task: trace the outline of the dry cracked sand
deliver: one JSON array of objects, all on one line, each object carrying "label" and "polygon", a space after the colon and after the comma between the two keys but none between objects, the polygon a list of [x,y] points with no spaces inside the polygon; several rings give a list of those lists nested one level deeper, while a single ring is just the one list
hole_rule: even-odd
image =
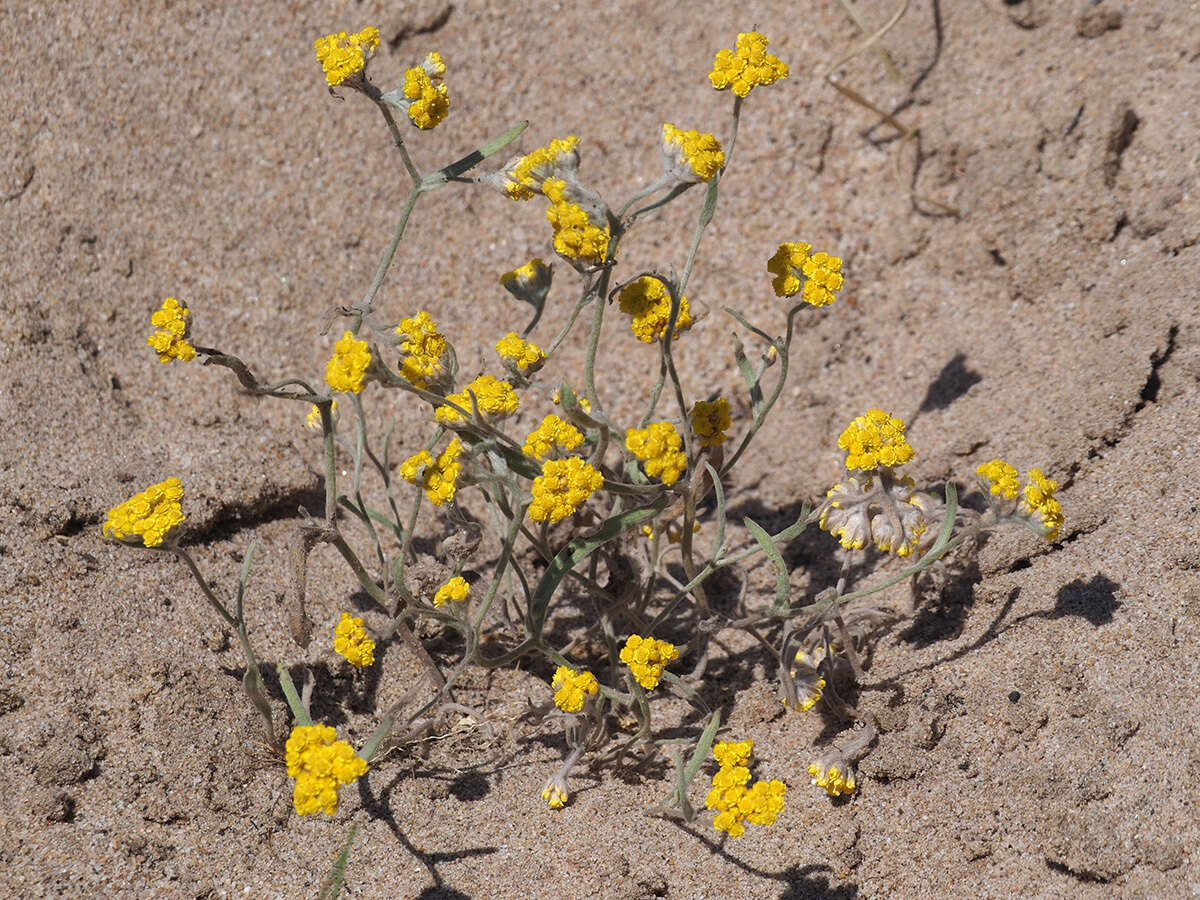
[{"label": "dry cracked sand", "polygon": [[[1200,492],[1191,476],[1200,433],[1200,87],[1200,5],[1179,0],[915,0],[884,41],[897,77],[870,51],[840,65],[839,78],[920,133],[912,143],[819,77],[862,37],[837,0],[732,4],[258,3],[6,3],[0,17],[10,43],[0,181],[5,258],[1,272],[0,673],[0,892],[7,896],[312,897],[352,822],[359,822],[344,889],[353,897],[1199,897]],[[836,803],[806,781],[811,746],[847,736],[829,714],[785,712],[770,657],[729,637],[705,695],[758,750],[758,772],[791,785],[779,823],[723,843],[706,816],[687,826],[643,814],[668,792],[669,759],[577,776],[568,807],[551,812],[537,794],[563,752],[561,734],[518,717],[549,697],[545,666],[469,674],[461,695],[486,713],[498,737],[467,729],[381,763],[343,797],[337,818],[295,816],[284,767],[266,752],[240,686],[240,654],[177,562],[101,540],[107,508],[171,473],[187,485],[186,539],[204,569],[227,587],[251,538],[261,541],[249,593],[252,632],[285,724],[272,663],[312,667],[323,717],[356,742],[418,668],[401,643],[383,646],[375,675],[355,683],[322,639],[303,651],[287,638],[288,547],[302,506],[319,511],[319,448],[296,405],[253,398],[219,368],[159,364],[145,345],[149,315],[168,294],[191,304],[197,341],[242,355],[263,378],[320,377],[335,334],[322,334],[328,309],[368,285],[404,194],[404,177],[371,104],[328,96],[310,48],[319,34],[376,23],[385,40],[371,71],[385,84],[434,49],[445,56],[454,109],[443,127],[409,141],[421,165],[442,164],[527,117],[526,150],[566,133],[582,137],[584,179],[607,197],[624,197],[657,174],[660,123],[723,131],[731,99],[706,83],[713,53],[753,27],[767,34],[792,76],[747,101],[734,161],[690,286],[700,319],[677,348],[688,390],[736,390],[726,304],[775,330],[781,318],[762,265],[779,241],[805,239],[846,259],[844,300],[805,320],[783,404],[728,488],[734,510],[778,527],[838,476],[834,438],[849,418],[877,405],[907,420],[918,483],[969,482],[974,465],[998,455],[1059,479],[1067,524],[1053,547],[1029,532],[1005,531],[939,576],[886,594],[902,621],[871,642],[855,702],[879,716],[883,733],[860,767],[858,793]],[[540,208],[456,184],[421,207],[379,298],[387,317],[429,308],[475,370],[498,335],[523,315],[494,283],[497,274],[550,249]],[[679,267],[700,197],[693,191],[628,239],[622,265]],[[601,346],[600,376],[618,413],[657,363],[614,324]],[[362,601],[334,551],[315,551],[307,580],[310,611],[322,628]],[[820,587],[833,542],[817,532],[787,548],[797,591]],[[397,403],[400,458],[421,440],[421,411]],[[761,564],[739,573],[751,602],[769,593],[772,574]],[[859,0],[854,9],[878,27],[900,4]],[[696,733],[699,721],[682,710],[669,737]],[[583,349],[568,346],[561,371],[577,371]]]}]

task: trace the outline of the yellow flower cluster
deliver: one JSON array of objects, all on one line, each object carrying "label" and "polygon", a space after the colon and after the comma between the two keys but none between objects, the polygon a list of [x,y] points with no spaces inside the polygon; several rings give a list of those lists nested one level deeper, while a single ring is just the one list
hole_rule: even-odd
[{"label": "yellow flower cluster", "polygon": [[[671,314],[671,296],[665,285],[657,278],[642,276],[624,287],[619,293],[618,300],[621,311],[632,316],[631,328],[636,337],[646,344],[665,337]],[[678,338],[680,332],[689,329],[692,323],[687,297],[681,297],[673,338]]]},{"label": "yellow flower cluster", "polygon": [[334,650],[352,665],[360,668],[371,666],[374,662],[375,643],[367,634],[361,617],[353,617],[348,613],[343,612],[335,629]]},{"label": "yellow flower cluster", "polygon": [[325,378],[328,385],[333,391],[359,393],[363,390],[365,373],[371,361],[371,355],[367,341],[356,339],[352,331],[346,331],[343,336],[335,345],[334,354],[327,365]]},{"label": "yellow flower cluster", "polygon": [[331,86],[337,86],[362,71],[381,43],[378,28],[368,27],[355,34],[348,34],[344,31],[319,38],[314,45],[317,59],[322,65],[327,83]]},{"label": "yellow flower cluster", "polygon": [[603,485],[603,477],[600,472],[580,457],[571,457],[565,460],[550,460],[543,463],[541,475],[534,479],[532,486],[532,502],[529,508],[530,517],[535,521],[555,523],[571,515],[597,490]]},{"label": "yellow flower cluster", "polygon": [[976,467],[976,473],[989,481],[991,493],[1010,500],[1016,498],[1019,491],[1019,480],[1016,468],[998,458]]},{"label": "yellow flower cluster", "polygon": [[781,243],[776,252],[767,263],[768,272],[775,276],[772,283],[776,295],[782,297],[793,296],[802,289],[800,277],[804,276],[802,299],[811,305],[819,307],[832,304],[836,299],[836,293],[844,285],[844,277],[841,273],[842,260],[822,251],[810,255],[811,245],[805,242]]},{"label": "yellow flower cluster", "polygon": [[855,790],[856,786],[855,776],[852,768],[839,754],[835,753],[812,762],[807,770],[812,777],[812,784],[820,787],[833,797],[850,794]]},{"label": "yellow flower cluster", "polygon": [[503,361],[514,366],[522,375],[528,375],[539,370],[547,357],[543,350],[534,342],[522,340],[516,332],[509,332],[496,344],[495,349]]},{"label": "yellow flower cluster", "polygon": [[400,367],[400,374],[416,387],[425,389],[440,379],[445,373],[444,361],[448,348],[447,339],[438,331],[435,323],[427,312],[419,311],[416,316],[403,318],[395,330],[396,334],[404,338],[400,345],[401,350],[407,354]]},{"label": "yellow flower cluster", "polygon": [[188,321],[189,311],[186,305],[171,297],[166,297],[160,309],[152,313],[151,324],[158,329],[147,338],[147,342],[157,353],[160,362],[165,364],[175,360],[187,362],[195,358],[196,352],[194,347],[187,339],[189,327]]},{"label": "yellow flower cluster", "polygon": [[[470,393],[474,393],[480,413],[495,419],[502,419],[515,413],[519,404],[519,399],[511,384],[489,375],[480,375],[471,382],[464,391],[449,395],[445,399],[469,411],[473,408]],[[464,422],[465,418],[462,413],[450,406],[446,405],[436,408],[435,417],[438,422],[449,425]]]},{"label": "yellow flower cluster", "polygon": [[863,416],[856,417],[838,438],[838,447],[848,452],[845,463],[847,469],[873,470],[880,466],[893,467],[907,463],[914,456],[914,449],[906,442],[904,422],[878,409],[871,409]]},{"label": "yellow flower cluster", "polygon": [[664,666],[677,658],[679,654],[676,646],[668,642],[633,634],[628,638],[619,655],[620,661],[628,665],[636,681],[646,690],[652,690],[657,687],[661,678]]},{"label": "yellow flower cluster", "polygon": [[123,540],[130,538],[140,538],[145,548],[160,545],[169,531],[184,521],[185,517],[182,511],[183,488],[179,478],[173,477],[151,486],[108,511],[107,519],[101,530],[105,536]]},{"label": "yellow flower cluster", "polygon": [[731,425],[729,402],[724,398],[718,398],[713,401],[696,401],[691,414],[692,431],[699,437],[702,448],[720,445],[726,440],[726,431]]},{"label": "yellow flower cluster", "polygon": [[[321,419],[319,407],[314,403],[306,417],[305,425],[309,430],[321,430]],[[330,408],[331,415],[336,414],[338,406],[337,401],[332,401]]]},{"label": "yellow flower cluster", "polygon": [[573,450],[583,442],[583,435],[577,428],[556,415],[550,414],[528,435],[522,449],[525,454],[541,461],[557,449],[568,451]]},{"label": "yellow flower cluster", "polygon": [[575,136],[569,136],[565,138],[552,140],[547,146],[537,149],[522,157],[505,172],[505,190],[513,200],[526,200],[531,198],[542,190],[541,183],[552,171],[563,165],[572,169],[577,165],[579,138]]},{"label": "yellow flower cluster", "polygon": [[584,207],[571,201],[566,180],[555,178],[547,178],[542,185],[543,192],[551,204],[547,209],[546,216],[554,230],[554,241],[555,251],[565,258],[585,263],[599,264],[605,260],[610,236],[609,226],[595,224]]},{"label": "yellow flower cluster", "polygon": [[670,422],[663,421],[651,423],[645,428],[637,429],[630,429],[626,432],[625,447],[644,463],[644,470],[648,476],[658,478],[666,485],[674,484],[686,469],[687,465],[686,455],[682,449],[682,437]]},{"label": "yellow flower cluster", "polygon": [[720,768],[713,778],[713,786],[706,798],[706,807],[718,811],[713,823],[715,830],[727,832],[731,837],[741,837],[745,832],[745,823],[767,827],[773,824],[784,807],[785,784],[778,780],[758,781],[748,788],[751,775],[748,765],[753,749],[753,741],[733,742],[719,742],[712,749]]},{"label": "yellow flower cluster", "polygon": [[682,130],[669,123],[664,123],[662,130],[663,153],[667,160],[668,170],[690,181],[708,182],[725,165],[725,156],[720,142],[712,133],[701,133],[696,130]]},{"label": "yellow flower cluster", "polygon": [[455,436],[436,459],[426,450],[421,451],[406,460],[400,467],[400,476],[410,483],[421,487],[431,503],[435,506],[440,506],[454,498],[456,491],[456,481],[462,468],[458,459],[461,454],[462,446],[460,439]]},{"label": "yellow flower cluster", "polygon": [[294,808],[299,815],[307,815],[320,811],[333,816],[338,808],[338,786],[350,783],[368,771],[367,761],[356,755],[349,743],[337,739],[335,728],[323,725],[295,726],[286,744],[286,761],[288,775],[295,780],[293,795]]},{"label": "yellow flower cluster", "polygon": [[769,85],[789,75],[789,67],[774,55],[766,52],[769,40],[759,32],[739,33],[736,44],[736,52],[723,48],[716,54],[713,70],[708,77],[714,88],[719,91],[731,88],[738,97],[745,97],[757,85]]},{"label": "yellow flower cluster", "polygon": [[565,782],[555,778],[551,778],[546,784],[541,793],[541,798],[547,801],[549,808],[554,809],[560,809],[564,807],[569,799],[569,795]]},{"label": "yellow flower cluster", "polygon": [[1026,511],[1040,518],[1046,530],[1046,539],[1052,542],[1057,540],[1064,518],[1060,504],[1055,497],[1058,486],[1056,481],[1046,478],[1039,469],[1030,469],[1028,473],[1028,482],[1024,489],[1024,495],[1022,505]]},{"label": "yellow flower cluster", "polygon": [[448,90],[443,80],[446,67],[440,54],[435,52],[427,55],[421,66],[406,69],[403,90],[404,97],[409,101],[407,112],[410,121],[420,129],[425,130],[434,128],[446,118],[450,109]]},{"label": "yellow flower cluster", "polygon": [[552,687],[555,691],[554,700],[557,707],[566,712],[577,713],[582,709],[587,695],[595,695],[598,691],[598,684],[594,675],[587,671],[580,672],[567,666],[558,666],[552,680]]},{"label": "yellow flower cluster", "polygon": [[433,597],[433,607],[440,607],[449,601],[463,602],[467,599],[469,592],[469,583],[461,576],[454,576],[438,588]]}]

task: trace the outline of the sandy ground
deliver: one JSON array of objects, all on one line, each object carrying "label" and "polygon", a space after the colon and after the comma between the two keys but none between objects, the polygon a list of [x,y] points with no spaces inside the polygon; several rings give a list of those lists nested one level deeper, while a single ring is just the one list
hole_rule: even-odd
[{"label": "sandy ground", "polygon": [[[269,3],[6,4],[0,18],[10,42],[0,180],[5,261],[1,271],[0,674],[0,892],[8,896],[313,896],[352,822],[359,822],[345,892],[358,897],[695,897],[1200,896],[1197,685],[1200,681],[1200,493],[1192,476],[1200,421],[1199,5],[1182,1],[916,0],[886,40],[899,81],[869,52],[838,69],[842,79],[921,132],[915,147],[818,77],[858,36],[839,3],[653,4]],[[784,714],[771,658],[727,635],[707,696],[758,749],[760,774],[789,782],[788,806],[777,824],[722,843],[706,816],[686,827],[642,814],[668,792],[669,760],[577,776],[570,806],[551,812],[536,794],[563,754],[561,735],[517,719],[526,704],[548,699],[545,667],[470,675],[463,695],[486,712],[499,737],[461,732],[377,765],[334,818],[295,816],[284,768],[266,752],[240,687],[241,657],[178,563],[101,540],[105,509],[171,473],[186,483],[189,545],[206,571],[227,587],[251,538],[261,541],[248,599],[254,640],[263,660],[313,668],[324,718],[357,742],[418,669],[401,644],[382,647],[376,680],[353,681],[323,640],[302,651],[286,635],[287,549],[300,505],[319,510],[319,448],[295,405],[251,398],[221,369],[159,364],[145,345],[148,317],[168,293],[192,304],[197,342],[241,354],[263,377],[320,376],[334,336],[321,333],[327,309],[367,286],[404,194],[403,174],[371,105],[326,94],[310,45],[323,32],[375,23],[386,41],[372,71],[385,84],[433,49],[445,56],[454,105],[450,121],[410,142],[421,166],[445,163],[528,117],[524,150],[566,133],[583,138],[583,178],[607,197],[622,198],[657,174],[660,123],[723,131],[731,99],[706,83],[714,51],[756,26],[793,70],[790,79],[753,95],[690,290],[702,318],[678,348],[688,390],[735,389],[725,304],[776,330],[782,319],[762,266],[779,241],[805,239],[846,259],[845,299],[808,319],[793,356],[794,386],[729,490],[734,509],[779,526],[838,476],[834,437],[851,417],[878,405],[908,420],[918,483],[968,482],[974,465],[998,455],[1059,479],[1067,526],[1053,548],[1026,532],[1004,532],[939,580],[888,594],[903,621],[872,642],[857,704],[878,714],[885,732],[860,767],[858,794],[836,803],[806,782],[811,747],[847,736],[827,713]],[[497,274],[550,249],[540,207],[455,185],[420,208],[379,300],[386,317],[431,309],[471,370],[524,314],[495,285]],[[690,194],[627,241],[623,265],[680,267],[700,197]],[[624,340],[615,324],[601,348],[602,382],[618,412],[655,364],[653,349]],[[360,601],[338,556],[326,546],[312,556],[309,609],[322,628]],[[834,546],[818,533],[788,547],[796,590],[815,590]],[[398,456],[416,449],[420,411],[397,403]],[[673,736],[696,734],[698,720],[664,703]],[[762,566],[742,573],[753,601],[771,588]],[[894,4],[860,0],[861,15],[878,26]],[[577,371],[582,348],[568,347],[561,371]]]}]

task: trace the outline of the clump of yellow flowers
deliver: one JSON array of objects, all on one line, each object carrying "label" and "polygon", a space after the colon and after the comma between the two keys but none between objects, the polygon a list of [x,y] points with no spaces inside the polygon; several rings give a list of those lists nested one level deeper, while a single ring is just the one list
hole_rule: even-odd
[{"label": "clump of yellow flowers", "polygon": [[691,423],[693,431],[700,439],[700,446],[705,447],[718,446],[726,440],[726,431],[732,426],[728,400],[722,397],[711,401],[702,400],[695,403],[691,415]]},{"label": "clump of yellow flowers", "polygon": [[812,783],[826,791],[830,796],[835,797],[851,794],[855,791],[857,785],[853,768],[840,753],[835,751],[818,758],[809,765],[808,772],[812,778]]},{"label": "clump of yellow flowers", "polygon": [[906,463],[912,459],[914,451],[905,438],[905,426],[903,421],[878,409],[871,409],[863,416],[856,417],[838,437],[838,446],[847,452],[845,463],[847,469],[869,471],[881,466],[894,467]]},{"label": "clump of yellow flowers", "polygon": [[419,311],[416,316],[403,318],[394,331],[402,338],[400,348],[406,355],[401,364],[400,374],[417,388],[428,388],[441,381],[445,373],[445,361],[449,348],[447,340],[437,329],[435,322],[426,311]]},{"label": "clump of yellow flowers", "polygon": [[366,372],[371,362],[371,353],[367,342],[356,338],[353,332],[347,330],[335,345],[334,354],[328,362],[326,370],[326,382],[332,390],[340,392],[359,393],[363,390]]},{"label": "clump of yellow flowers", "polygon": [[646,690],[654,690],[658,685],[666,664],[678,658],[679,653],[674,644],[653,638],[634,634],[628,638],[619,655],[620,661],[629,667],[636,681]]},{"label": "clump of yellow flowers", "polygon": [[532,486],[532,501],[529,507],[529,515],[534,521],[554,523],[574,514],[591,495],[603,485],[603,475],[585,460],[579,457],[570,457],[564,460],[549,460],[543,463],[540,475],[534,479]]},{"label": "clump of yellow flowers", "polygon": [[350,783],[368,772],[368,762],[358,756],[347,742],[338,740],[335,728],[323,725],[295,726],[286,744],[286,761],[288,775],[295,780],[293,791],[294,808],[299,815],[309,815],[320,811],[333,816],[338,807],[338,787]]},{"label": "clump of yellow flowers", "polygon": [[443,82],[446,66],[440,54],[431,52],[420,66],[406,70],[403,91],[404,98],[409,101],[407,111],[410,121],[420,129],[425,130],[434,128],[446,118],[450,109],[450,103],[447,86]]},{"label": "clump of yellow flowers", "polygon": [[803,289],[802,298],[805,302],[817,307],[830,305],[835,301],[837,292],[844,285],[844,277],[841,272],[842,260],[823,252],[811,254],[811,245],[804,242],[789,242],[780,244],[776,252],[768,261],[767,270],[774,276],[772,285],[777,297],[791,297]]},{"label": "clump of yellow flowers", "polygon": [[[517,411],[519,404],[519,396],[509,383],[488,375],[480,375],[471,382],[463,392],[447,395],[446,400],[469,412],[472,408],[471,394],[474,394],[479,411],[491,419],[504,419]],[[449,425],[459,424],[465,421],[463,413],[449,405],[442,405],[435,410],[435,417],[438,422]]]},{"label": "clump of yellow flowers", "polygon": [[182,511],[183,486],[179,478],[171,477],[148,488],[109,510],[102,531],[105,536],[123,540],[136,539],[146,547],[154,547],[161,544],[169,531],[184,521],[185,517]]},{"label": "clump of yellow flowers", "polygon": [[355,34],[349,34],[344,31],[320,37],[314,44],[316,55],[323,68],[327,84],[331,87],[339,86],[354,76],[360,75],[380,44],[379,30],[374,27],[368,27]]},{"label": "clump of yellow flowers", "polygon": [[151,323],[157,330],[148,337],[147,342],[158,355],[159,361],[165,364],[176,360],[187,362],[195,358],[196,352],[195,347],[187,340],[189,329],[187,306],[172,297],[167,297],[160,308],[151,316]]},{"label": "clump of yellow flowers", "polygon": [[575,427],[558,416],[550,413],[542,421],[527,437],[522,449],[523,453],[539,461],[544,460],[556,450],[570,451],[576,449],[584,440],[583,434]]},{"label": "clump of yellow flowers", "polygon": [[594,675],[587,671],[578,671],[570,667],[561,665],[556,669],[551,685],[555,692],[554,697],[555,705],[564,712],[577,713],[581,711],[588,696],[595,695],[598,691],[598,684]]},{"label": "clump of yellow flowers", "polygon": [[731,88],[738,97],[745,98],[754,87],[769,85],[789,75],[789,67],[776,56],[766,52],[769,40],[759,32],[738,34],[735,50],[721,49],[716,55],[709,79],[715,89],[722,90]]},{"label": "clump of yellow flowers", "polygon": [[713,754],[720,767],[712,780],[713,786],[706,798],[706,806],[717,811],[713,824],[716,830],[725,832],[735,838],[744,836],[746,823],[766,827],[772,825],[784,808],[785,785],[781,780],[759,781],[748,787],[751,776],[749,765],[753,750],[753,741],[719,742],[713,748]]},{"label": "clump of yellow flowers", "polygon": [[685,131],[665,122],[662,129],[662,150],[668,172],[673,174],[681,180],[708,182],[725,165],[725,156],[720,141],[711,133],[701,133],[694,129]]},{"label": "clump of yellow flowers", "polygon": [[[1052,542],[1057,540],[1064,519],[1060,503],[1056,498],[1058,483],[1044,475],[1041,470],[1034,468],[1028,471],[1026,484],[1018,509],[1019,513],[1037,522],[1043,531],[1047,540]],[[1016,469],[1001,459],[994,459],[977,467],[976,472],[989,482],[989,492],[1005,500],[1016,499],[1020,490],[1020,484]]]},{"label": "clump of yellow flowers", "polygon": [[368,636],[361,617],[353,617],[348,613],[343,612],[335,629],[334,650],[352,665],[359,668],[370,667],[374,662],[375,642]]},{"label": "clump of yellow flowers", "polygon": [[531,375],[541,367],[546,358],[545,352],[536,344],[530,341],[523,340],[516,332],[509,332],[494,347],[504,363],[517,370],[520,375],[525,376]]},{"label": "clump of yellow flowers", "polygon": [[435,608],[440,607],[451,601],[459,603],[465,602],[469,593],[469,583],[461,576],[454,576],[436,590],[432,603]]},{"label": "clump of yellow flowers", "polygon": [[457,480],[462,467],[459,460],[462,450],[462,443],[456,436],[435,459],[429,451],[423,449],[402,463],[400,470],[401,477],[410,483],[421,487],[432,504],[438,507],[455,498]]},{"label": "clump of yellow flowers", "polygon": [[[620,310],[632,317],[631,328],[635,336],[644,343],[651,343],[666,336],[671,314],[671,296],[661,280],[647,276],[642,276],[624,287],[619,294],[618,299]],[[681,332],[690,329],[692,322],[687,297],[681,297],[672,338],[677,338]]]},{"label": "clump of yellow flowers", "polygon": [[644,461],[644,468],[647,475],[653,478],[659,478],[664,485],[673,485],[687,468],[687,458],[682,449],[682,437],[671,422],[652,422],[645,428],[630,429],[626,433],[625,447],[640,460]]}]

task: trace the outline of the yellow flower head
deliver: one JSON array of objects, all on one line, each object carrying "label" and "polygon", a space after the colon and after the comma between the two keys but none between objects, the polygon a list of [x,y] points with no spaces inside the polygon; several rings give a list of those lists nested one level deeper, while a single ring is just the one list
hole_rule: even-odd
[{"label": "yellow flower head", "polygon": [[151,486],[108,511],[107,519],[102,528],[103,535],[121,540],[140,539],[145,548],[160,545],[169,531],[185,520],[181,505],[183,490],[180,478],[173,477]]},{"label": "yellow flower head", "polygon": [[915,453],[905,438],[905,425],[903,421],[878,409],[871,409],[865,415],[855,418],[839,437],[837,446],[847,453],[845,464],[847,469],[868,471],[881,467],[895,467],[909,462]]},{"label": "yellow flower head", "polygon": [[307,815],[320,811],[333,816],[338,808],[338,787],[343,784],[349,784],[369,771],[367,761],[356,755],[349,743],[337,739],[335,728],[323,725],[295,726],[286,744],[286,760],[288,775],[295,780],[293,794],[294,808],[299,815]]},{"label": "yellow flower head", "polygon": [[712,750],[720,766],[713,778],[713,786],[706,798],[706,807],[718,811],[713,823],[715,830],[723,831],[736,838],[744,835],[746,822],[764,827],[772,825],[784,807],[785,786],[780,780],[760,781],[748,787],[751,776],[748,766],[753,748],[753,742],[748,740],[740,742],[720,742]]},{"label": "yellow flower head", "polygon": [[765,52],[769,42],[765,36],[758,32],[738,34],[736,50],[722,49],[716,54],[712,71],[708,77],[715,90],[731,89],[739,97],[745,98],[755,86],[768,85],[789,75],[788,66],[772,54]]},{"label": "yellow flower head", "polygon": [[169,363],[175,360],[187,362],[195,358],[196,352],[194,346],[187,340],[189,329],[188,317],[189,311],[186,305],[171,297],[167,297],[160,308],[152,314],[151,323],[157,330],[147,338],[147,343],[155,350],[161,363]]},{"label": "yellow flower head", "polygon": [[380,37],[378,28],[368,27],[355,34],[341,32],[320,37],[314,44],[317,59],[322,65],[328,85],[332,87],[340,85],[350,80],[351,86],[356,86],[362,79],[366,65],[379,47]]},{"label": "yellow flower head", "polygon": [[[648,276],[643,276],[623,287],[618,296],[620,311],[632,316],[631,328],[636,337],[645,344],[665,337],[671,314],[671,296],[665,285],[659,279]],[[673,337],[677,339],[681,332],[690,328],[692,323],[687,297],[681,297]]]},{"label": "yellow flower head", "polygon": [[436,52],[429,54],[419,67],[408,68],[402,90],[408,117],[415,126],[423,130],[433,129],[446,118],[450,109],[448,90],[442,79],[446,69],[442,56]]},{"label": "yellow flower head", "polygon": [[1055,497],[1058,486],[1056,481],[1046,478],[1039,469],[1030,469],[1021,506],[1023,510],[1039,519],[1044,527],[1046,539],[1051,542],[1057,540],[1064,518],[1060,504]]},{"label": "yellow flower head", "polygon": [[823,252],[811,254],[811,245],[805,242],[781,243],[776,252],[767,263],[768,272],[774,275],[772,283],[776,295],[782,297],[792,297],[803,288],[802,300],[814,306],[826,306],[836,301],[836,293],[844,285],[844,278],[841,272],[842,260]]},{"label": "yellow flower head", "polygon": [[364,384],[364,378],[371,361],[371,355],[367,341],[356,339],[352,331],[346,331],[343,336],[335,345],[334,354],[327,365],[325,378],[328,385],[333,391],[358,393],[362,391]]},{"label": "yellow flower head", "polygon": [[524,340],[515,332],[509,332],[496,344],[495,348],[505,365],[513,368],[522,375],[526,376],[532,374],[541,368],[547,356],[536,343]]},{"label": "yellow flower head", "polygon": [[501,285],[515,297],[540,309],[543,305],[550,289],[553,275],[552,267],[539,258],[534,258],[525,264],[501,275],[500,279]]},{"label": "yellow flower head", "polygon": [[[313,430],[320,430],[322,426],[321,423],[320,408],[314,403],[306,417],[305,424],[306,428]],[[336,414],[338,406],[337,401],[333,401],[330,406],[330,410],[331,416]]]},{"label": "yellow flower head", "polygon": [[659,478],[664,485],[673,485],[687,468],[687,458],[682,448],[682,437],[670,422],[654,422],[641,429],[629,429],[626,433],[625,447],[644,463],[644,470],[648,476]]},{"label": "yellow flower head", "polygon": [[555,690],[554,701],[558,708],[569,713],[576,713],[581,710],[587,697],[598,693],[598,684],[594,675],[587,671],[580,672],[567,666],[559,666],[554,674],[551,687]]},{"label": "yellow flower head", "polygon": [[[488,375],[481,375],[470,383],[464,391],[446,396],[447,400],[468,411],[472,410],[471,393],[475,395],[479,411],[490,419],[498,420],[508,417],[517,411],[519,403],[518,395],[509,383]],[[435,417],[438,422],[449,425],[457,424],[465,421],[463,414],[451,406],[443,405],[435,409]]]},{"label": "yellow flower head", "polygon": [[599,264],[605,261],[610,235],[610,228],[605,218],[603,202],[595,195],[561,178],[547,178],[542,183],[542,191],[550,202],[546,215],[554,230],[554,246],[557,253],[568,260],[583,264]]},{"label": "yellow flower head", "polygon": [[552,809],[561,809],[566,805],[569,799],[569,788],[564,777],[559,775],[550,779],[545,785],[541,793],[542,799],[547,801],[548,806]]},{"label": "yellow flower head", "polygon": [[512,200],[526,200],[541,192],[543,180],[555,175],[573,174],[579,166],[579,139],[576,135],[554,140],[547,145],[509,162],[500,174],[502,186]]},{"label": "yellow flower head", "polygon": [[580,457],[571,457],[564,460],[549,460],[543,463],[541,475],[534,479],[532,486],[532,502],[529,507],[529,515],[534,521],[555,523],[575,513],[582,504],[597,490],[604,485],[601,473]]},{"label": "yellow flower head", "polygon": [[752,739],[739,742],[728,742],[724,741],[716,743],[713,748],[713,755],[721,768],[738,767],[747,766],[752,756],[754,746]]},{"label": "yellow flower head", "polygon": [[352,665],[361,668],[371,666],[374,661],[375,642],[368,636],[361,617],[353,617],[348,613],[343,612],[335,629],[334,650]]},{"label": "yellow flower head", "polygon": [[395,330],[397,335],[403,337],[399,347],[407,355],[400,365],[400,374],[416,387],[426,389],[441,382],[446,376],[446,359],[449,348],[446,338],[437,330],[437,326],[427,312],[419,311],[416,316],[403,318]]},{"label": "yellow flower head", "polygon": [[1019,490],[1019,480],[1017,470],[1012,466],[1002,460],[997,458],[976,468],[975,472],[990,482],[990,492],[1003,498],[1011,500],[1017,497]]},{"label": "yellow flower head", "polygon": [[705,447],[721,445],[726,439],[726,431],[731,425],[729,402],[724,398],[718,398],[713,401],[696,401],[691,414],[691,423],[693,431],[700,439],[700,446]]},{"label": "yellow flower head", "polygon": [[629,666],[637,682],[646,690],[652,690],[657,687],[662,675],[664,666],[678,657],[678,650],[673,644],[653,638],[649,638],[634,634],[629,637],[620,653],[619,660]]},{"label": "yellow flower head", "polygon": [[525,454],[541,461],[557,450],[572,451],[583,442],[583,434],[575,427],[556,415],[550,414],[528,435],[522,449]]},{"label": "yellow flower head", "polygon": [[850,794],[857,788],[853,769],[840,754],[835,751],[814,761],[807,770],[812,777],[812,784],[822,788],[833,797]]},{"label": "yellow flower head", "polygon": [[463,602],[467,599],[469,592],[469,583],[462,576],[454,576],[436,590],[433,600],[433,607],[440,607],[448,601]]},{"label": "yellow flower head", "polygon": [[785,806],[784,796],[787,788],[781,780],[775,779],[768,781],[757,781],[738,802],[739,810],[750,824],[766,827],[773,825]]},{"label": "yellow flower head", "polygon": [[462,450],[460,438],[454,437],[436,460],[428,450],[423,450],[414,455],[401,464],[400,471],[401,477],[407,481],[422,488],[433,505],[440,506],[454,498],[456,491],[456,482],[461,470],[461,464],[458,460]]},{"label": "yellow flower head", "polygon": [[682,182],[708,182],[725,165],[725,156],[720,142],[712,133],[701,133],[695,130],[684,131],[669,123],[664,123],[662,130],[662,149],[667,173]]}]

